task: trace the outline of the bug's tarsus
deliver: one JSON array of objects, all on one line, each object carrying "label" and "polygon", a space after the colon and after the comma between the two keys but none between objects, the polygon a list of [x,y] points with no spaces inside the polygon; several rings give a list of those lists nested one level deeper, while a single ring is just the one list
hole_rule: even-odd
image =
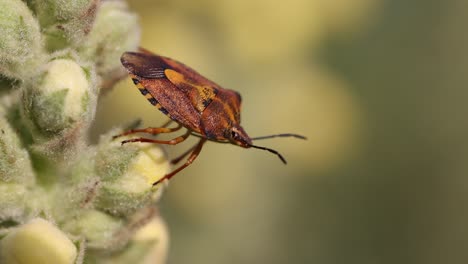
[{"label": "bug's tarsus", "polygon": [[259,140],[272,138],[281,137],[292,137],[305,140],[307,139],[306,137],[298,134],[288,133],[283,133],[281,134],[277,134],[264,136],[254,137],[250,139],[255,140]]},{"label": "bug's tarsus", "polygon": [[153,187],[154,186],[160,183],[165,180],[169,180],[176,174],[191,164],[197,157],[201,151],[203,144],[208,140],[205,138],[201,138],[200,140],[194,148],[186,162],[178,168],[173,171],[157,181],[153,183]]},{"label": "bug's tarsus", "polygon": [[284,164],[287,164],[287,162],[283,156],[277,151],[273,149],[265,147],[253,145],[251,145],[249,146],[255,148],[265,150],[277,155]]}]

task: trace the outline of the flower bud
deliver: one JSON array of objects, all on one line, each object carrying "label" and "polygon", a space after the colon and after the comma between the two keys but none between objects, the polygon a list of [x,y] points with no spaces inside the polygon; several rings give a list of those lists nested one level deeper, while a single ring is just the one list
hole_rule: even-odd
[{"label": "flower bud", "polygon": [[154,219],[137,231],[131,242],[137,245],[142,244],[146,244],[150,243],[151,247],[147,251],[143,259],[142,264],[161,263],[166,263],[167,255],[169,247],[169,233],[166,225],[162,218],[159,217]]},{"label": "flower bud", "polygon": [[96,163],[99,167],[98,171],[103,179],[99,192],[96,198],[97,201],[95,206],[100,209],[115,215],[128,215],[148,204],[158,199],[162,189],[158,186],[153,188],[152,184],[165,175],[170,170],[170,165],[161,149],[153,144],[130,143],[120,147],[120,142],[115,141],[105,147],[106,151],[100,153],[96,159]]},{"label": "flower bud", "polygon": [[64,173],[60,179],[56,183],[53,188],[48,189],[48,193],[50,198],[50,202],[51,206],[50,213],[60,225],[67,222],[71,219],[81,218],[81,214],[88,211],[94,207],[96,196],[99,192],[101,184],[101,179],[97,175],[95,168],[95,164],[96,154],[95,147],[90,147],[89,149],[81,151],[74,161],[68,164]]},{"label": "flower bud", "polygon": [[89,248],[112,250],[114,246],[124,244],[120,241],[116,241],[116,236],[123,226],[123,221],[99,211],[95,210],[88,210],[81,215],[81,216],[70,220],[64,224],[64,230],[76,236],[85,236]]},{"label": "flower bud", "polygon": [[100,259],[100,263],[105,264],[119,264],[134,263],[143,264],[166,263],[168,248],[169,237],[166,225],[160,217],[153,218],[153,219],[138,230],[123,251],[118,254],[115,254],[106,259]]},{"label": "flower bud", "polygon": [[73,263],[77,255],[77,251],[75,246],[63,232],[49,222],[41,218],[37,218],[23,225],[16,228],[0,241],[0,263],[17,264],[49,263],[62,264],[68,264]]},{"label": "flower bud", "polygon": [[137,21],[137,16],[129,11],[125,2],[121,1],[103,1],[98,9],[94,25],[85,42],[79,49],[83,57],[96,62],[97,72],[103,79],[104,85],[111,83],[117,79],[122,78],[126,74],[120,63],[120,57],[123,52],[130,50],[136,50],[138,46],[140,38],[140,32]]},{"label": "flower bud", "polygon": [[55,59],[48,63],[46,70],[40,79],[34,84],[29,84],[26,88],[23,98],[25,111],[31,122],[32,128],[41,135],[47,138],[58,134],[66,129],[71,127],[78,122],[88,124],[91,120],[94,113],[95,96],[94,93],[92,71],[86,68],[81,66],[73,60],[69,59]]},{"label": "flower bud", "polygon": [[[30,159],[28,152],[23,148],[17,135],[4,116],[6,114],[0,106],[0,182],[19,183],[26,185],[31,185],[34,181],[34,176]],[[1,198],[0,201],[4,201]]]},{"label": "flower bud", "polygon": [[40,1],[32,1],[31,5],[37,16],[45,38],[46,46],[49,51],[59,50],[71,45],[74,46],[79,46],[83,40],[85,36],[91,29],[95,16],[95,11],[97,7],[98,0],[81,0],[64,2],[63,0],[42,0]]},{"label": "flower bud", "polygon": [[129,165],[134,158],[138,155],[138,148],[134,146],[129,145],[125,146],[121,146],[118,140],[113,141],[108,137],[104,137],[100,140],[103,142],[99,145],[95,161],[96,172],[103,181],[113,181],[121,177],[128,169]]},{"label": "flower bud", "polygon": [[1,0],[0,5],[0,74],[13,78],[20,79],[26,79],[34,75],[43,63],[46,57],[44,50],[39,26],[36,20],[24,2],[20,0]]}]

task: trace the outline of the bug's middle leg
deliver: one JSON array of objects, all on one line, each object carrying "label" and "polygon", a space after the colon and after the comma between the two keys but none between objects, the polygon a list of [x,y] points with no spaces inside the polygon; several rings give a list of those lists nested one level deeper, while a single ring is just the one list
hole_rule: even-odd
[{"label": "bug's middle leg", "polygon": [[191,153],[198,145],[198,143],[197,143],[186,151],[176,158],[173,159],[169,162],[173,165],[174,165],[178,163],[185,157]]},{"label": "bug's middle leg", "polygon": [[113,136],[113,139],[124,136],[137,133],[145,133],[155,135],[162,133],[169,133],[177,131],[182,128],[182,125],[178,124],[178,126],[173,128],[167,128],[167,127],[171,122],[172,124],[172,120],[167,121],[163,126],[156,128],[151,127],[142,129],[132,129],[115,136]]},{"label": "bug's middle leg", "polygon": [[127,143],[136,142],[143,142],[160,144],[175,145],[180,143],[187,139],[191,134],[191,132],[189,129],[186,133],[180,136],[170,140],[158,140],[146,138],[136,138],[125,140],[121,142],[122,145]]}]

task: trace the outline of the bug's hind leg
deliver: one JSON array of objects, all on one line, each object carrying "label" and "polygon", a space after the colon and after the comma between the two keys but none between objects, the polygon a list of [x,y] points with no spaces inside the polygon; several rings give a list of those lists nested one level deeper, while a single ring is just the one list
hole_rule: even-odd
[{"label": "bug's hind leg", "polygon": [[178,163],[185,157],[191,153],[198,145],[198,143],[197,143],[186,151],[176,158],[173,159],[169,162],[173,165],[174,165]]},{"label": "bug's hind leg", "polygon": [[[173,176],[188,166],[193,163],[193,162],[198,156],[201,151],[202,148],[207,139],[203,138],[202,137],[196,146],[191,148],[190,150],[194,149],[193,150],[186,162],[181,166],[165,176],[154,183],[153,182],[153,186],[157,185],[157,184],[162,182],[162,181],[171,179]],[[186,155],[185,152],[183,156],[182,154],[182,157]],[[180,156],[178,159],[181,158]]]},{"label": "bug's hind leg", "polygon": [[170,140],[159,140],[144,138],[136,138],[125,140],[121,142],[122,145],[127,143],[136,142],[143,142],[160,144],[175,145],[180,143],[184,141],[187,137],[191,135],[191,131],[189,129],[186,133],[181,136],[175,138]]},{"label": "bug's hind leg", "polygon": [[163,125],[163,126],[156,128],[148,127],[150,128],[138,129],[132,129],[115,136],[113,136],[113,139],[124,136],[137,133],[145,133],[155,135],[162,133],[169,133],[174,132],[178,130],[183,127],[180,125],[176,126],[178,127],[171,128],[167,128],[168,125],[174,121],[170,120]]}]

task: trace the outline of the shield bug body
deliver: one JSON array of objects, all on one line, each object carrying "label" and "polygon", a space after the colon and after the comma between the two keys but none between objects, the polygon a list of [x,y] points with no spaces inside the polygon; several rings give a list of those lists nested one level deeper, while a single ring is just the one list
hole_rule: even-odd
[{"label": "shield bug body", "polygon": [[[141,48],[139,52],[125,52],[121,57],[121,62],[128,72],[134,83],[146,99],[171,119],[164,126],[157,128],[134,129],[115,136],[116,137],[138,133],[157,134],[175,132],[183,127],[187,129],[186,133],[168,141],[145,138],[135,138],[123,141],[122,144],[133,142],[147,142],[151,143],[175,145],[183,141],[191,135],[199,137],[199,142],[179,157],[171,161],[174,165],[182,160],[185,156],[190,155],[185,164],[176,169],[153,184],[153,186],[164,180],[169,179],[193,162],[200,152],[204,143],[208,140],[223,143],[229,143],[246,148],[256,148],[268,151],[275,154],[286,164],[285,158],[275,150],[269,148],[253,145],[252,140],[280,137],[293,137],[305,139],[305,137],[295,134],[278,134],[254,138],[250,138],[240,125],[240,116],[241,96],[236,91],[225,89],[204,77],[189,67],[172,59],[154,54]],[[173,121],[179,124],[173,128],[167,126]]]}]

